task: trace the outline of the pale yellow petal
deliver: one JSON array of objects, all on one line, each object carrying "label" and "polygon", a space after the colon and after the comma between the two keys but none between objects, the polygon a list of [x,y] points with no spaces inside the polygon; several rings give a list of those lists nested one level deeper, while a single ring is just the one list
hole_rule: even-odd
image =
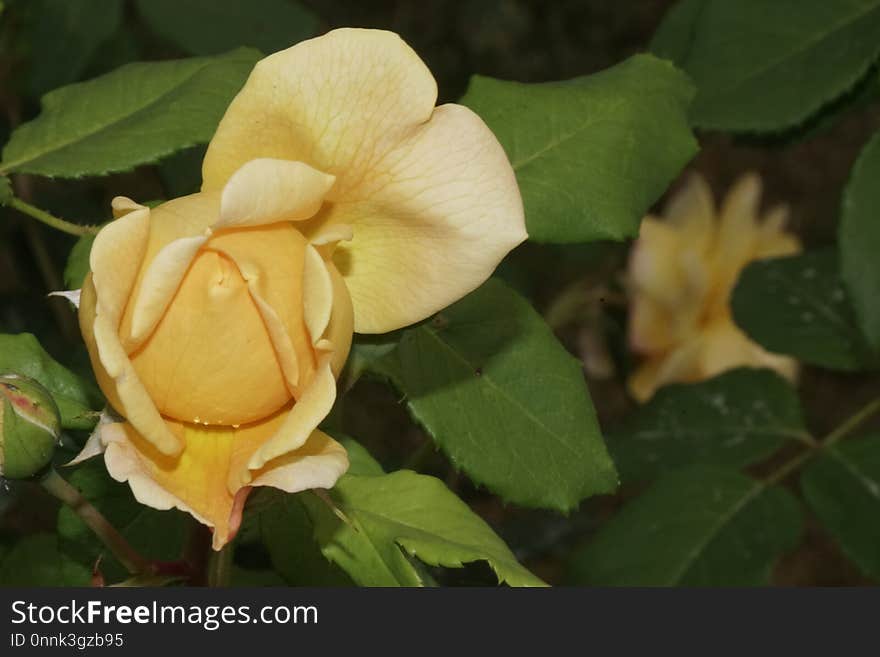
[{"label": "pale yellow petal", "polygon": [[84,281],[81,293],[81,301],[78,313],[80,328],[97,382],[108,402],[120,414],[124,408],[116,390],[116,385],[113,379],[107,372],[100,359],[94,333],[94,326],[96,314],[97,296],[92,280],[92,274],[88,273]]},{"label": "pale yellow petal", "polygon": [[196,193],[166,202],[152,209],[150,223],[150,237],[144,262],[150,263],[162,249],[173,241],[182,238],[208,235],[208,231],[219,216],[220,204],[220,193]]},{"label": "pale yellow petal", "polygon": [[248,463],[248,468],[252,470],[260,469],[270,461],[302,446],[321,421],[325,419],[332,407],[336,396],[336,382],[331,369],[329,359],[325,358],[312,379],[287,415],[278,431],[255,452]]},{"label": "pale yellow petal", "polygon": [[164,453],[176,453],[180,448],[179,442],[166,428],[156,407],[142,383],[119,339],[118,334],[123,312],[127,304],[146,250],[150,216],[150,210],[143,208],[127,213],[104,227],[95,240],[90,255],[91,272],[84,286],[79,316],[80,324],[98,382],[111,404],[151,442]]},{"label": "pale yellow petal", "polygon": [[332,262],[327,262],[327,268],[330,273],[333,286],[333,300],[331,317],[322,339],[330,343],[332,350],[330,360],[331,370],[336,378],[343,368],[349,354],[353,338],[353,324],[354,318],[352,302],[345,281]]},{"label": "pale yellow petal", "polygon": [[341,247],[335,262],[348,283],[355,310],[355,329],[362,332],[384,332],[421,320],[474,289],[486,279],[504,255],[526,237],[521,202],[513,173],[501,146],[480,119],[466,108],[451,105],[435,109],[436,83],[416,54],[394,34],[370,30],[337,30],[262,60],[223,118],[209,149],[203,166],[204,190],[220,189],[239,166],[258,157],[300,161],[337,177],[321,214],[312,221],[312,236],[337,223],[352,225],[352,243]]},{"label": "pale yellow petal", "polygon": [[312,217],[319,209],[325,197],[333,185],[336,177],[317,170],[302,162],[267,158],[259,158],[246,163],[232,175],[224,187],[222,193],[219,220],[212,226],[214,230],[236,226],[252,226],[269,224],[281,221],[298,221]]},{"label": "pale yellow petal", "polygon": [[299,383],[299,367],[295,348],[284,322],[275,310],[260,294],[256,280],[249,280],[247,283],[250,294],[262,318],[277,356],[291,395],[294,395]]},{"label": "pale yellow petal", "polygon": [[138,210],[145,210],[147,207],[138,203],[127,197],[121,196],[117,196],[112,199],[111,204],[112,213],[115,220],[131,212]]},{"label": "pale yellow petal", "polygon": [[647,401],[660,387],[673,383],[689,382],[698,380],[702,377],[700,372],[702,348],[701,340],[698,338],[684,343],[667,354],[650,358],[643,362],[630,377],[627,383],[628,388],[635,399],[641,402]]},{"label": "pale yellow petal", "polygon": [[796,359],[778,354],[768,352],[758,345],[753,343],[753,348],[752,361],[755,367],[759,367],[771,369],[792,383],[796,383],[798,378],[799,370],[799,364]]},{"label": "pale yellow petal", "polygon": [[703,337],[702,371],[705,378],[716,376],[726,371],[739,367],[760,367],[772,369],[789,380],[794,381],[798,372],[797,361],[789,357],[769,353],[755,343],[731,321],[717,322],[707,328]]},{"label": "pale yellow petal", "polygon": [[333,257],[349,288],[355,313],[355,331],[365,333],[379,333],[393,330],[428,317],[478,287],[489,277],[504,256],[527,237],[521,199],[512,169],[501,146],[479,117],[463,106],[447,105],[437,108],[431,119],[378,163],[357,189],[364,199],[332,204],[314,219],[316,231],[336,222],[353,225],[353,240],[339,245]]},{"label": "pale yellow petal", "polygon": [[688,241],[692,246],[702,249],[708,248],[711,237],[714,233],[715,225],[715,209],[713,195],[704,177],[698,173],[692,173],[687,178],[684,183],[670,199],[664,209],[664,218],[687,235]]},{"label": "pale yellow petal", "polygon": [[333,244],[340,241],[350,241],[353,237],[353,229],[350,225],[338,223],[336,224],[329,224],[311,232],[309,242],[316,247],[321,247]]},{"label": "pale yellow petal", "polygon": [[[150,211],[149,236],[146,247],[126,311],[122,318],[119,334],[129,354],[145,340],[166,308],[189,265],[186,256],[194,257],[198,249],[194,248],[202,237],[207,237],[210,225],[216,220],[219,209],[219,194],[193,194],[161,204]],[[171,247],[154,270],[145,290],[144,283],[151,265],[166,248],[182,239],[186,241]],[[139,319],[141,331],[137,340],[133,339],[134,308],[138,306],[142,308]],[[172,280],[166,281],[160,274],[167,272]]]},{"label": "pale yellow petal", "polygon": [[135,284],[141,264],[145,259],[148,238],[150,227],[150,210],[145,207],[135,211],[129,212],[105,226],[96,237],[90,253],[89,263],[94,285],[101,305],[106,311],[119,319]]},{"label": "pale yellow petal", "polygon": [[628,269],[628,280],[635,293],[648,296],[657,303],[673,310],[679,307],[688,300],[685,277],[682,267],[681,255],[684,248],[683,235],[667,222],[649,216],[643,219],[640,228],[639,236],[632,249]]},{"label": "pale yellow petal", "polygon": [[334,292],[332,279],[324,260],[312,244],[307,244],[305,251],[302,291],[305,322],[313,343],[317,342],[323,335],[330,321],[332,309]]},{"label": "pale yellow petal", "polygon": [[660,353],[672,347],[681,337],[676,329],[674,313],[670,313],[667,308],[646,295],[634,294],[630,304],[629,329],[629,342],[632,350],[643,354]]},{"label": "pale yellow petal", "polygon": [[755,173],[747,173],[740,177],[726,195],[722,204],[720,212],[720,242],[726,246],[730,246],[734,244],[746,235],[750,235],[756,227],[761,195],[761,180]]},{"label": "pale yellow petal", "polygon": [[703,349],[701,360],[702,373],[704,378],[710,378],[736,367],[754,365],[752,343],[744,333],[730,321],[719,321],[705,329],[702,337]]},{"label": "pale yellow petal", "polygon": [[761,180],[756,174],[744,174],[734,185],[725,197],[721,207],[716,248],[717,267],[722,278],[734,276],[752,256],[758,235],[758,221],[761,190]]},{"label": "pale yellow petal", "polygon": [[140,282],[139,291],[133,302],[130,333],[130,342],[125,343],[129,351],[133,349],[151,334],[169,305],[198,251],[207,240],[206,236],[196,236],[177,239],[161,249],[154,259],[148,264]]},{"label": "pale yellow petal", "polygon": [[774,234],[784,232],[789,219],[790,211],[787,205],[779,204],[770,209],[764,216],[761,222],[761,232]]},{"label": "pale yellow petal", "polygon": [[779,257],[799,253],[802,249],[799,239],[794,235],[785,231],[789,213],[787,206],[777,206],[770,210],[766,215],[760,227],[755,256],[756,259]]},{"label": "pale yellow petal", "polygon": [[414,128],[430,118],[436,99],[436,84],[430,72],[413,50],[394,33],[376,30],[338,29],[274,54],[258,62],[245,85],[230,105],[211,142],[203,164],[203,190],[220,190],[241,165],[258,158],[272,158],[304,162],[317,169],[338,177],[332,195],[343,195],[364,176],[367,171]]},{"label": "pale yellow petal", "polygon": [[291,493],[316,488],[331,488],[342,474],[348,469],[349,463],[346,451],[343,446],[321,431],[315,430],[301,447],[269,462],[255,473],[251,486],[270,486]]}]

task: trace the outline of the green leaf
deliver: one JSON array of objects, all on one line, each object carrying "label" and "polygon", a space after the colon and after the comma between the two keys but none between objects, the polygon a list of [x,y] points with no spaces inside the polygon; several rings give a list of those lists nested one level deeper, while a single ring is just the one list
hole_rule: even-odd
[{"label": "green leaf", "polygon": [[25,12],[21,37],[29,48],[27,83],[28,93],[35,98],[55,88],[75,81],[80,77],[103,42],[109,40],[119,28],[122,18],[122,0],[28,0],[24,6]]},{"label": "green leaf", "polygon": [[138,9],[148,25],[189,54],[198,55],[212,55],[240,46],[249,46],[270,53],[286,48],[303,39],[314,35],[317,27],[317,17],[298,3],[285,0],[203,0],[137,0]]},{"label": "green leaf", "polygon": [[575,582],[583,584],[623,586],[735,586],[767,584],[774,564],[780,555],[796,546],[802,530],[801,511],[795,498],[784,489],[765,485],[731,470],[708,466],[694,466],[664,476],[644,493],[619,511],[575,557],[572,571]]},{"label": "green leaf", "polygon": [[435,478],[408,471],[399,471],[388,475],[372,476],[344,475],[329,494],[348,522],[341,520],[315,494],[303,494],[301,498],[315,526],[315,535],[325,555],[344,570],[360,586],[423,586],[425,582],[412,556],[429,565],[457,568],[474,561],[487,561],[501,581],[513,586],[539,586],[544,584],[520,565],[505,544],[482,519]]},{"label": "green leaf", "polygon": [[749,336],[771,352],[791,355],[807,363],[837,370],[861,370],[877,363],[858,327],[850,301],[839,275],[837,254],[832,248],[785,257],[763,260],[748,265],[741,275],[733,294],[731,303],[735,321]]},{"label": "green leaf", "polygon": [[[190,518],[178,510],[160,511],[144,505],[136,500],[127,484],[117,482],[110,477],[101,458],[94,458],[77,467],[67,480],[82,493],[128,541],[145,558],[155,561],[172,561],[180,558],[190,524]],[[123,580],[129,575],[98,538],[68,506],[61,506],[57,520],[57,533],[65,549],[83,563],[94,563],[101,554],[101,570],[108,582]]]},{"label": "green leaf", "polygon": [[8,372],[17,373],[37,380],[51,393],[57,404],[61,415],[62,427],[69,429],[91,429],[97,420],[97,410],[102,406],[100,394],[95,387],[71,372],[56,361],[45,351],[34,336],[28,333],[14,334],[0,334],[0,372]]},{"label": "green leaf", "polygon": [[613,491],[618,479],[603,442],[579,361],[565,351],[543,320],[522,297],[498,280],[493,279],[428,322],[403,332],[396,350],[372,365],[373,370],[388,377],[405,395],[411,412],[456,465],[478,483],[483,484],[509,501],[526,506],[569,510],[589,495]]},{"label": "green leaf", "polygon": [[496,134],[513,165],[523,198],[529,237],[538,242],[571,242],[610,239],[619,240],[636,235],[641,218],[698,149],[688,126],[686,111],[694,90],[686,77],[668,63],[648,55],[638,55],[595,75],[559,82],[539,84],[525,84],[475,76],[461,102],[475,110]]},{"label": "green leaf", "polygon": [[315,539],[312,523],[299,496],[285,494],[280,496],[277,502],[269,506],[259,514],[259,524],[262,541],[269,553],[274,569],[289,586],[351,586],[352,582],[344,571],[322,554]]},{"label": "green leaf", "polygon": [[64,283],[68,290],[73,290],[80,289],[90,269],[89,259],[92,246],[94,242],[96,235],[86,234],[79,238],[72,249],[68,257],[63,276]]},{"label": "green leaf", "polygon": [[58,538],[55,534],[41,533],[24,537],[11,546],[7,551],[0,553],[0,587],[88,586],[91,579],[91,568],[73,559],[60,547]]},{"label": "green leaf", "polygon": [[846,555],[856,563],[867,576],[880,581],[880,472],[880,434],[860,439],[848,441],[829,449],[805,469],[801,479],[801,485],[805,498],[822,523],[837,540]]},{"label": "green leaf", "polygon": [[645,405],[636,410],[621,428],[610,435],[607,442],[624,481],[632,481],[650,478],[670,469],[693,464],[722,465],[737,468],[759,461],[769,456],[789,439],[802,440],[808,437],[796,392],[784,379],[769,370],[737,369],[701,383],[672,385],[663,388]]},{"label": "green leaf", "polygon": [[875,350],[880,350],[880,279],[880,204],[880,133],[876,133],[865,147],[854,167],[844,195],[841,222],[839,228],[839,241],[841,274],[848,288],[861,327],[869,342]]},{"label": "green leaf", "polygon": [[744,131],[773,131],[791,127],[803,122],[825,105],[850,89],[863,77],[880,53],[880,0],[737,0],[684,0],[673,8],[659,28],[651,45],[652,51],[673,61],[692,77],[698,88],[690,114],[695,124],[703,128]]},{"label": "green leaf", "polygon": [[400,331],[376,335],[355,335],[349,356],[346,362],[344,380],[345,384],[349,389],[365,373],[376,369],[376,364],[395,349],[399,341]]},{"label": "green leaf", "polygon": [[705,0],[680,0],[668,10],[661,23],[657,28],[650,44],[650,51],[660,57],[679,63],[685,61],[694,40],[696,27],[705,5]]},{"label": "green leaf", "polygon": [[98,78],[58,89],[43,97],[43,112],[34,120],[17,128],[4,150],[0,170],[60,177],[77,177],[129,170],[138,165],[152,162],[183,148],[210,140],[226,108],[243,83],[259,56],[255,50],[240,49],[222,56],[158,62],[129,64]]}]

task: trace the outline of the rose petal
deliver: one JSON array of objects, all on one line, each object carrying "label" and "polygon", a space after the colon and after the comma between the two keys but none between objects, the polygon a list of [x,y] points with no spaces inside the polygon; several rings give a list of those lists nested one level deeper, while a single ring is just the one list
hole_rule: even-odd
[{"label": "rose petal", "polygon": [[121,196],[117,196],[112,199],[111,204],[112,213],[114,218],[117,219],[132,211],[148,209],[147,207],[138,203],[127,197]]},{"label": "rose petal", "polygon": [[310,218],[318,211],[325,197],[335,182],[335,177],[321,172],[301,162],[266,158],[259,158],[246,163],[232,175],[224,187],[222,193],[219,220],[211,227],[215,230],[236,226],[252,226],[269,224],[281,221],[297,221]]},{"label": "rose petal", "polygon": [[709,238],[714,231],[715,206],[712,193],[705,179],[698,173],[691,173],[676,193],[671,196],[664,209],[664,218],[688,235],[690,242],[707,242],[700,245],[707,248]]},{"label": "rose petal", "polygon": [[304,317],[304,260],[309,247],[304,237],[291,223],[279,223],[263,227],[259,230],[244,230],[218,233],[210,240],[209,248],[225,254],[238,268],[242,276],[247,282],[252,297],[262,315],[292,395],[302,381],[307,383],[315,370],[316,364]]},{"label": "rose petal", "polygon": [[147,245],[150,211],[144,207],[127,213],[106,226],[96,237],[90,255],[91,273],[84,282],[79,313],[80,325],[99,384],[113,406],[121,413],[151,442],[161,451],[168,454],[176,453],[180,448],[178,441],[166,428],[158,411],[139,378],[118,337],[122,315],[132,291]]},{"label": "rose petal", "polygon": [[219,425],[242,424],[260,419],[282,407],[291,397],[273,344],[262,317],[251,296],[249,286],[233,261],[217,251],[201,251],[194,260],[173,299],[150,336],[130,358],[155,404],[164,415],[181,421]]},{"label": "rose petal", "polygon": [[349,468],[349,462],[345,448],[323,432],[315,430],[301,447],[294,451],[271,461],[255,473],[252,486],[271,486],[290,493],[316,488],[331,488],[342,474]]},{"label": "rose petal", "polygon": [[109,474],[119,482],[128,482],[136,499],[141,503],[160,510],[177,508],[191,514],[202,523],[214,528],[214,548],[218,549],[226,543],[230,534],[230,522],[233,516],[234,496],[226,486],[235,432],[230,429],[217,430],[193,425],[171,424],[184,446],[178,458],[173,458],[160,454],[127,423],[104,425],[101,437],[106,445],[105,461]]},{"label": "rose petal", "polygon": [[272,486],[288,492],[297,492],[311,488],[332,486],[348,467],[348,460],[343,447],[321,432],[316,431],[306,439],[297,451],[277,458],[255,473],[248,484],[231,483],[230,472],[241,462],[241,450],[248,451],[278,427],[279,421],[277,416],[267,421],[238,429],[228,428],[213,428],[175,423],[169,424],[185,446],[179,457],[171,458],[159,453],[126,423],[104,424],[101,428],[101,438],[106,448],[105,460],[109,474],[119,482],[128,482],[136,499],[141,503],[160,510],[176,508],[188,513],[213,529],[213,547],[217,551],[233,538],[239,524],[244,496],[251,486]]},{"label": "rose petal", "polygon": [[430,121],[419,127],[393,151],[376,163],[358,189],[364,200],[340,201],[325,207],[315,220],[322,230],[335,223],[350,224],[354,230],[352,241],[340,245],[333,257],[350,290],[355,314],[355,331],[365,333],[382,333],[419,321],[449,305],[482,284],[508,252],[526,238],[523,208],[515,178],[503,149],[479,117],[463,106],[445,105],[436,109]]},{"label": "rose petal", "polygon": [[278,431],[257,450],[250,459],[247,466],[250,470],[258,470],[270,461],[302,446],[321,421],[325,419],[332,407],[336,396],[336,382],[331,369],[329,358],[325,358],[318,368],[317,372],[284,420]]},{"label": "rose petal", "polygon": [[336,223],[338,224],[331,224],[312,230],[309,241],[312,245],[320,247],[330,245],[340,241],[350,241],[353,237],[353,229],[350,225]]},{"label": "rose petal", "polygon": [[138,292],[134,300],[131,318],[130,339],[127,346],[131,351],[152,333],[174,296],[198,251],[208,239],[204,236],[177,239],[164,247],[149,264],[141,279]]},{"label": "rose petal", "polygon": [[322,337],[330,321],[334,297],[333,283],[325,261],[312,245],[308,244],[305,250],[303,277],[302,281],[304,317],[306,326],[314,344]]},{"label": "rose petal", "polygon": [[334,225],[347,224],[354,228],[351,243],[341,247],[335,261],[350,288],[355,315],[355,331],[372,333],[387,331],[420,321],[483,283],[507,252],[526,238],[521,200],[512,169],[494,135],[476,115],[463,107],[450,105],[434,109],[436,85],[425,65],[397,35],[379,30],[337,30],[261,60],[224,117],[208,150],[203,168],[204,190],[220,189],[239,166],[258,157],[302,161],[337,178],[321,213],[308,224],[316,242]]},{"label": "rose petal", "polygon": [[338,377],[345,364],[350,351],[353,337],[353,324],[354,318],[352,302],[345,281],[332,262],[326,262],[333,286],[333,295],[332,310],[329,323],[321,339],[330,343],[332,351],[330,358],[330,364],[334,377]]},{"label": "rose petal", "polygon": [[686,342],[669,353],[647,359],[642,363],[630,377],[627,383],[628,389],[635,399],[640,402],[645,402],[661,387],[670,383],[699,380],[701,375],[700,362],[702,347],[699,337],[693,340]]},{"label": "rose petal", "polygon": [[436,99],[436,84],[430,72],[414,51],[395,34],[379,30],[339,29],[274,54],[258,62],[245,85],[230,105],[209,146],[203,165],[203,190],[220,190],[241,166],[260,157],[304,162],[319,170],[338,177],[332,195],[343,195],[371,169],[373,164],[398,143],[414,128],[430,118]]}]

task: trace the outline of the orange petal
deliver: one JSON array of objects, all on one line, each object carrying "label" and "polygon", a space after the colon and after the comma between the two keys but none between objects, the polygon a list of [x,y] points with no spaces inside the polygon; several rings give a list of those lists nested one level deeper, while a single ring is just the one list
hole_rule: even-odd
[{"label": "orange petal", "polygon": [[242,424],[263,418],[279,409],[290,399],[290,393],[264,322],[237,267],[222,254],[212,251],[203,251],[195,258],[174,298],[149,339],[130,357],[146,388],[163,415],[182,421],[220,425]]},{"label": "orange petal", "polygon": [[304,275],[306,252],[309,246],[301,233],[290,223],[282,222],[254,229],[242,229],[218,232],[209,242],[208,247],[226,255],[235,263],[262,315],[286,379],[293,394],[300,383],[307,383],[315,371],[316,363],[304,316]]}]

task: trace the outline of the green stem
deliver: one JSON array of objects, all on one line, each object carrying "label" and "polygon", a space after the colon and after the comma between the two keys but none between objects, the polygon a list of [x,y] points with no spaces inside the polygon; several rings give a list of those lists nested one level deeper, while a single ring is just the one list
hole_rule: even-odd
[{"label": "green stem", "polygon": [[867,404],[839,425],[820,441],[812,441],[808,444],[810,448],[798,454],[786,462],[764,479],[764,483],[768,486],[778,483],[790,474],[803,466],[817,454],[832,446],[851,433],[867,420],[880,411],[880,398],[876,398]]},{"label": "green stem", "polygon": [[207,585],[211,587],[225,587],[229,586],[232,570],[234,550],[232,542],[228,544],[218,551],[212,551],[208,561],[207,578]]},{"label": "green stem", "polygon": [[821,442],[821,447],[830,447],[859,427],[863,423],[880,411],[880,398],[876,398],[867,404],[861,409],[851,416],[825,437]]},{"label": "green stem", "polygon": [[132,574],[152,573],[151,564],[139,554],[96,508],[87,501],[78,490],[57,473],[53,468],[42,478],[41,483],[46,490],[71,508],[87,526],[89,526],[109,549],[120,563]]},{"label": "green stem", "polygon": [[76,224],[57,217],[16,197],[14,197],[8,201],[7,205],[53,228],[75,236],[81,236],[89,234],[97,234],[98,230],[97,226],[89,226]]}]

